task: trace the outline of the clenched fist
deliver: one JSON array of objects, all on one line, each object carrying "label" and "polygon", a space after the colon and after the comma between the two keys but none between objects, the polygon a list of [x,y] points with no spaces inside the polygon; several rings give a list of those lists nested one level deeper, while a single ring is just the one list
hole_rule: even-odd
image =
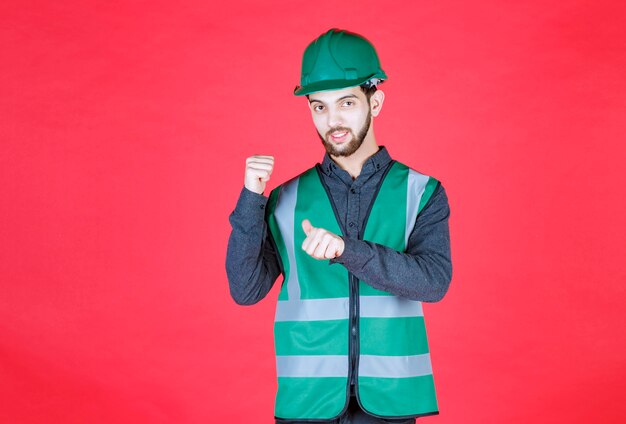
[{"label": "clenched fist", "polygon": [[302,245],[302,249],[306,251],[311,256],[317,259],[331,259],[340,256],[345,248],[345,244],[342,238],[327,230],[326,229],[313,227],[308,219],[304,219],[302,222],[302,227],[306,235],[307,236]]},{"label": "clenched fist", "polygon": [[274,156],[254,155],[246,158],[245,183],[245,187],[254,192],[262,195],[266,187],[266,183],[270,178],[274,164]]}]

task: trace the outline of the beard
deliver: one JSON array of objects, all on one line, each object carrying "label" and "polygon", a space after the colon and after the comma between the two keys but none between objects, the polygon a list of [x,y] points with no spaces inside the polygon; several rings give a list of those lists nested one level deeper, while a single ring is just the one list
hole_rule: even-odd
[{"label": "beard", "polygon": [[[356,136],[350,128],[344,127],[336,127],[329,130],[324,138],[318,131],[318,134],[328,154],[334,156],[349,156],[356,152],[362,144],[369,130],[371,123],[371,113],[368,109],[368,113],[364,123]],[[332,133],[338,131],[346,131],[350,136],[350,141],[337,146],[330,141]]]}]

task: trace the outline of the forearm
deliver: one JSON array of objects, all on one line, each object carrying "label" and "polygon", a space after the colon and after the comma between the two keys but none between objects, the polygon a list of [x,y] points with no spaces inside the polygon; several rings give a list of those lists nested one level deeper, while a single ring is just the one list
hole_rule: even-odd
[{"label": "forearm", "polygon": [[346,245],[346,252],[350,252],[344,259],[343,265],[358,278],[376,289],[414,300],[429,302],[436,302],[443,298],[448,289],[451,278],[451,268],[449,258],[436,254],[414,255],[399,252],[391,248],[378,244],[366,241],[353,239],[345,239]]},{"label": "forearm", "polygon": [[448,226],[449,206],[443,187],[439,187],[418,217],[414,228],[410,235],[406,251],[401,253],[387,246],[363,240],[344,238],[345,246],[342,255],[332,260],[331,263],[341,263],[358,278],[374,288],[414,300],[433,302],[441,300],[447,292],[452,277],[449,230]]},{"label": "forearm", "polygon": [[266,205],[268,198],[243,188],[235,210],[230,214],[229,219],[232,229],[228,242],[226,261],[226,270],[229,282],[230,292],[236,303],[243,305],[250,305],[256,303],[265,297],[280,273],[280,269],[277,256],[272,244],[266,223],[264,219]]}]

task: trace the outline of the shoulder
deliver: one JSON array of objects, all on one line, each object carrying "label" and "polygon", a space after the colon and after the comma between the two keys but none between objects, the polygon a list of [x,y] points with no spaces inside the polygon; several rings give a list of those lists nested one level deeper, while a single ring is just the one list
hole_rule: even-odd
[{"label": "shoulder", "polygon": [[[446,197],[444,188],[440,180],[437,178],[429,174],[410,166],[396,160],[393,165],[399,170],[406,173],[407,182],[409,193],[419,199],[419,206],[418,210],[421,211],[430,204],[436,201]],[[447,198],[445,200],[447,203]]]},{"label": "shoulder", "polygon": [[435,182],[439,183],[440,181],[435,177],[423,171],[411,166],[405,164],[399,161],[395,160],[394,159],[393,164],[400,169],[405,170],[403,171],[408,172],[409,178],[420,179],[424,180],[429,179],[433,181],[432,185]]},{"label": "shoulder", "polygon": [[297,185],[300,179],[300,178],[308,176],[316,172],[316,167],[315,165],[311,167],[288,179],[273,189],[271,190],[270,194],[274,193],[278,194],[285,188]]}]

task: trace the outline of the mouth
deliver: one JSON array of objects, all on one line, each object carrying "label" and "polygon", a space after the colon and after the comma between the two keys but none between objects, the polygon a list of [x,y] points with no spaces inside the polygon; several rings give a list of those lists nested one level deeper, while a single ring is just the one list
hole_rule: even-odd
[{"label": "mouth", "polygon": [[336,142],[340,143],[346,140],[348,135],[348,131],[337,131],[335,132],[330,134],[331,139]]}]

